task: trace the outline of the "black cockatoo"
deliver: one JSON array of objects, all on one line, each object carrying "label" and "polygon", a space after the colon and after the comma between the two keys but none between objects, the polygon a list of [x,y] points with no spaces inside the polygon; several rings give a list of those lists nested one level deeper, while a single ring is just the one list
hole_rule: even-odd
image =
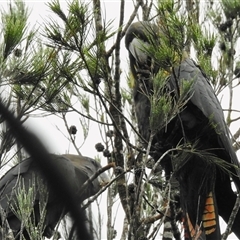
[{"label": "black cockatoo", "polygon": [[[229,135],[229,131],[225,122],[222,108],[206,75],[196,63],[189,58],[184,58],[179,65],[171,68],[166,83],[163,93],[171,97],[173,103],[177,101],[182,84],[188,82],[192,85],[183,107],[173,117],[166,121],[164,127],[154,132],[154,136],[150,153],[156,161],[165,151],[181,145],[188,146],[192,146],[193,151],[181,151],[177,154],[169,155],[162,160],[163,167],[166,169],[167,176],[172,172],[176,176],[180,186],[180,201],[187,227],[186,235],[186,239],[201,239],[214,240],[221,239],[218,215],[220,215],[227,223],[236,200],[236,193],[232,190],[231,183],[232,177],[238,192],[240,188],[240,183],[238,170],[239,164],[238,160],[233,148]],[[161,63],[152,57],[148,50],[155,38],[155,46],[161,47],[161,35],[164,32],[158,29],[156,25],[145,22],[136,22],[131,25],[126,33],[125,40],[126,47],[129,53],[130,64],[130,68],[135,81],[133,95],[137,120],[140,134],[145,141],[145,147],[149,139],[151,131],[150,126],[150,122],[151,104],[149,98],[154,91],[152,81],[155,76],[161,68]],[[238,212],[234,223],[232,229],[238,238],[240,238],[240,212]],[[223,170],[225,164],[228,170]]]},{"label": "black cockatoo", "polygon": [[[57,224],[68,211],[61,200],[52,189],[52,187],[45,178],[36,161],[31,157],[30,157],[10,169],[0,180],[0,205],[8,223],[15,236],[19,239],[19,232],[21,228],[22,221],[15,215],[14,208],[16,211],[17,194],[19,193],[19,189],[24,187],[25,191],[27,192],[31,191],[33,184],[35,189],[35,199],[33,203],[34,214],[31,214],[32,221],[35,221],[36,227],[39,223],[40,219],[40,207],[39,209],[40,199],[44,197],[40,195],[44,194],[43,186],[48,195],[46,198],[46,215],[43,222],[44,230],[43,235],[49,238],[52,237],[53,231]],[[55,162],[65,178],[66,184],[75,192],[76,198],[79,202],[79,205],[87,198],[97,193],[101,188],[105,184],[109,181],[107,174],[103,173],[90,183],[84,191],[80,189],[86,181],[101,168],[101,165],[96,161],[90,158],[76,155],[67,154],[65,155],[50,155],[51,159]],[[23,226],[23,234],[26,239],[30,239],[24,225]],[[1,225],[6,224],[2,222]],[[4,216],[1,221],[3,221]]]}]

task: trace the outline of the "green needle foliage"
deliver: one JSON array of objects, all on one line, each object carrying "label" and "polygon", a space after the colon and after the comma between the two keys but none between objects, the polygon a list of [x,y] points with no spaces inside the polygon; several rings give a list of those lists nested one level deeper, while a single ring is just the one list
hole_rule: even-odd
[{"label": "green needle foliage", "polygon": [[[42,235],[44,231],[45,224],[44,221],[46,214],[46,205],[48,197],[48,192],[45,185],[42,180],[37,177],[33,177],[28,183],[24,183],[24,179],[19,179],[18,187],[14,190],[13,194],[16,195],[16,199],[9,199],[10,204],[10,208],[15,215],[21,220],[21,228],[26,230],[31,238],[35,240],[43,240]],[[39,207],[37,211],[34,211],[34,205],[37,201]],[[31,186],[27,191],[25,188],[25,186]],[[38,222],[37,226],[35,226],[35,222]],[[38,189],[35,187],[38,186]]]},{"label": "green needle foliage", "polygon": [[27,22],[29,14],[29,12],[25,5],[22,1],[14,0],[9,6],[9,12],[2,12],[2,33],[4,42],[2,52],[3,50],[3,59],[6,60],[6,59],[12,52],[18,44],[22,41],[25,34],[26,34],[27,28]]}]

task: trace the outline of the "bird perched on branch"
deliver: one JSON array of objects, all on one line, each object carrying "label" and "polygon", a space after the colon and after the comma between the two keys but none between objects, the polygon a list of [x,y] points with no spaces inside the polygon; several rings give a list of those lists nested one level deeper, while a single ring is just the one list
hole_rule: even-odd
[{"label": "bird perched on branch", "polygon": [[[26,239],[30,239],[28,231],[30,231],[28,221],[32,221],[35,226],[42,224],[43,236],[50,238],[54,234],[54,229],[63,216],[69,211],[62,201],[53,190],[53,186],[46,179],[36,161],[31,157],[24,160],[9,170],[0,180],[0,203],[2,219],[1,220],[1,225],[8,224],[14,235],[20,240],[19,232],[22,231]],[[58,169],[63,175],[66,183],[75,194],[79,205],[86,199],[95,194],[100,190],[103,185],[110,181],[105,173],[100,174],[100,175],[88,184],[86,188],[81,189],[84,183],[90,179],[102,166],[96,161],[90,158],[76,155],[67,154],[65,155],[50,155],[49,157],[55,162]],[[28,219],[18,219],[21,214],[19,211],[28,211],[25,209],[21,209],[21,203],[19,203],[19,199],[21,192],[21,188],[26,194],[32,191],[32,208]],[[6,220],[4,223],[4,215]],[[46,205],[44,210],[44,204]],[[46,211],[44,214],[43,210]]]},{"label": "bird perched on branch", "polygon": [[[218,214],[227,222],[228,222],[236,200],[237,194],[232,190],[231,183],[232,178],[238,192],[240,188],[239,172],[238,171],[239,163],[231,142],[221,106],[211,86],[208,78],[198,65],[189,58],[182,58],[177,65],[170,66],[167,70],[162,66],[163,58],[159,61],[152,53],[152,47],[161,48],[161,37],[165,33],[157,25],[146,22],[136,22],[131,25],[126,33],[125,40],[126,47],[129,53],[130,67],[134,80],[133,95],[140,136],[141,135],[145,148],[151,139],[150,155],[157,161],[165,151],[171,151],[161,161],[168,177],[173,173],[176,177],[180,186],[180,201],[187,227],[186,234],[186,239],[201,239],[214,240],[221,239]],[[240,212],[238,212],[231,230],[240,238]],[[162,89],[156,88],[164,77],[165,83]],[[161,105],[162,101],[166,105]]]}]

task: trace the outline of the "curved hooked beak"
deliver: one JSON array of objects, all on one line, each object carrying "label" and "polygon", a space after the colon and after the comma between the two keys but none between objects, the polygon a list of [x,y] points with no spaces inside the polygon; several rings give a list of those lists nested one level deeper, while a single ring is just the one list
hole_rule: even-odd
[{"label": "curved hooked beak", "polygon": [[106,173],[104,172],[102,173],[98,176],[98,180],[101,187],[103,187],[107,185],[110,181],[110,179]]},{"label": "curved hooked beak", "polygon": [[144,65],[146,64],[148,59],[147,48],[149,48],[150,44],[141,40],[137,38],[133,38],[129,45],[129,50],[132,55],[135,59],[140,65]]}]

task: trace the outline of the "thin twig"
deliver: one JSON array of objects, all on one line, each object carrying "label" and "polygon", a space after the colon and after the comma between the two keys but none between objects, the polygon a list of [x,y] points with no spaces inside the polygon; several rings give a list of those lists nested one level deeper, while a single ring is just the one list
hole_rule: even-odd
[{"label": "thin twig", "polygon": [[96,200],[96,197],[97,199],[99,195],[100,195],[110,187],[108,186],[110,186],[116,181],[128,172],[130,171],[124,171],[115,178],[112,180],[105,186],[95,195],[92,197],[88,198],[88,202],[87,203],[83,205],[82,209],[86,209],[90,204]]},{"label": "thin twig", "polygon": [[234,223],[235,219],[240,207],[240,196],[239,193],[236,199],[236,201],[230,216],[229,219],[226,230],[225,231],[223,235],[222,236],[222,240],[226,240],[228,236],[231,232],[232,227]]}]

